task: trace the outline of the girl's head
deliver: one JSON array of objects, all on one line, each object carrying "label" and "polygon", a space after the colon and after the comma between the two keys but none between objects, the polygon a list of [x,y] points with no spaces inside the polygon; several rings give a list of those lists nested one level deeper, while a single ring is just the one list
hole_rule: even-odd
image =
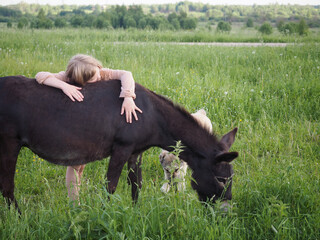
[{"label": "girl's head", "polygon": [[67,67],[66,74],[70,81],[74,82],[82,86],[88,82],[92,82],[100,80],[100,74],[99,70],[102,68],[102,64],[99,61],[92,57],[87,55],[79,54],[74,56],[70,59],[70,60]]}]

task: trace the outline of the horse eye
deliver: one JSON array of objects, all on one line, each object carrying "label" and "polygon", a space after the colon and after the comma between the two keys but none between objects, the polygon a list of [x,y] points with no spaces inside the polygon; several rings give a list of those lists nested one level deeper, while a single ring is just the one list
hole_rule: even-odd
[{"label": "horse eye", "polygon": [[218,181],[224,183],[222,184],[226,184],[226,178],[218,177],[217,178]]}]

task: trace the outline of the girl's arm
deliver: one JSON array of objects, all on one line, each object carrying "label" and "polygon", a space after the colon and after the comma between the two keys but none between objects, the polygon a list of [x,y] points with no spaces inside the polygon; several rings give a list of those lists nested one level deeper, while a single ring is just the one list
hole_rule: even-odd
[{"label": "girl's arm", "polygon": [[103,80],[119,79],[121,82],[121,89],[120,98],[124,98],[121,110],[121,115],[126,114],[126,120],[128,123],[132,123],[132,115],[134,116],[135,120],[139,120],[138,119],[136,111],[142,113],[142,110],[137,107],[134,102],[135,97],[136,99],[135,90],[135,83],[131,72],[122,70],[114,70],[110,69],[102,68],[100,72],[101,78]]},{"label": "girl's arm", "polygon": [[71,85],[66,82],[67,79],[64,72],[56,73],[57,74],[46,72],[38,72],[35,77],[37,82],[40,84],[42,84],[60,89],[73,101],[75,101],[75,98],[78,102],[83,101],[83,96],[81,92],[80,93],[81,88],[76,86]]}]

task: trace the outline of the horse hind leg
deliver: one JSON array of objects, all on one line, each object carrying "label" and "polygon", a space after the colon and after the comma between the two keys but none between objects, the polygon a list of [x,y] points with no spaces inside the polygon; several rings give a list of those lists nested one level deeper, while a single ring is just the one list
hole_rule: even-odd
[{"label": "horse hind leg", "polygon": [[14,177],[18,154],[21,147],[18,139],[12,138],[8,138],[0,135],[0,190],[3,196],[7,201],[8,205],[14,204],[19,213],[21,213],[18,206],[17,202],[14,196]]},{"label": "horse hind leg", "polygon": [[[128,184],[131,185],[131,189],[132,199],[134,202],[137,202],[139,193],[140,188],[141,190],[142,184],[141,164],[142,162],[142,154],[133,154],[128,161],[128,172],[129,170],[128,177]],[[138,158],[139,156],[139,160]]]}]

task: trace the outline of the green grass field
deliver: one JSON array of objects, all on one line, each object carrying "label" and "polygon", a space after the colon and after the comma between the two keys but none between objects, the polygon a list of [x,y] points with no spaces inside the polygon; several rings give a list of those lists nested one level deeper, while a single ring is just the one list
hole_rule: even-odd
[{"label": "green grass field", "polygon": [[[320,239],[320,147],[319,143],[320,129],[319,119],[320,109],[320,56],[319,39],[302,45],[298,44],[283,48],[257,47],[179,46],[148,42],[136,44],[134,38],[128,39],[129,43],[114,45],[111,33],[85,29],[52,30],[48,31],[28,30],[20,31],[0,29],[0,76],[23,75],[33,78],[38,71],[58,72],[64,70],[70,57],[78,53],[90,54],[102,61],[104,66],[116,69],[125,69],[132,72],[136,81],[184,106],[191,113],[203,107],[212,121],[215,133],[220,136],[235,127],[240,128],[231,151],[239,151],[239,157],[233,162],[234,170],[232,211],[226,214],[213,207],[202,204],[198,201],[196,192],[191,189],[189,171],[187,191],[180,193],[163,194],[160,189],[163,183],[163,174],[158,158],[160,150],[155,148],[148,150],[144,155],[142,170],[143,176],[143,186],[138,203],[134,206],[131,201],[130,190],[126,183],[126,169],[122,174],[116,193],[110,197],[104,187],[108,159],[88,164],[85,170],[80,198],[81,206],[73,207],[68,201],[65,183],[65,167],[53,165],[39,158],[26,148],[20,152],[15,179],[15,194],[22,211],[20,219],[15,209],[7,209],[4,199],[0,195],[0,239],[287,239]],[[124,36],[124,42],[126,36],[124,30],[116,36]]]}]

